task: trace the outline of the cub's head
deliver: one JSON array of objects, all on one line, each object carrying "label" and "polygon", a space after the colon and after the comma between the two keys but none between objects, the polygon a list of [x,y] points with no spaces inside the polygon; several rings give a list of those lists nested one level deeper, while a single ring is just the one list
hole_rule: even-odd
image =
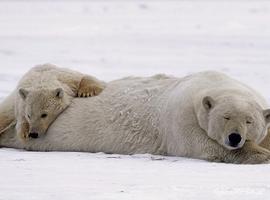
[{"label": "cub's head", "polygon": [[70,99],[68,95],[64,91],[62,88],[52,89],[46,89],[34,90],[32,91],[21,88],[19,91],[20,96],[24,102],[24,118],[28,121],[29,125],[29,138],[37,138],[45,134],[48,128],[51,124],[58,116],[61,112],[65,110],[70,103]]},{"label": "cub's head", "polygon": [[247,139],[248,140],[253,141],[257,143],[261,142],[266,135],[268,125],[270,121],[270,109],[263,110],[256,103],[245,100],[241,100],[230,98],[220,100],[216,100],[208,96],[205,96],[202,101],[202,106],[198,116],[199,123],[201,127],[207,132],[208,136],[222,145],[228,149],[234,149],[241,148]]}]

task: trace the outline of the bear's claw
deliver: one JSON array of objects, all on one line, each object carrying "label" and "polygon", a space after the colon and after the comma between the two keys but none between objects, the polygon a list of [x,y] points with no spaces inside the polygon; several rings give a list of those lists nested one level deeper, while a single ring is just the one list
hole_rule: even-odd
[{"label": "bear's claw", "polygon": [[102,85],[90,78],[88,77],[86,77],[82,79],[80,83],[77,96],[80,97],[90,97],[98,95],[102,92],[103,88],[104,89]]},{"label": "bear's claw", "polygon": [[25,141],[30,137],[28,136],[29,130],[29,124],[26,122],[24,122],[24,124],[23,122],[17,131],[18,131],[18,134],[23,141]]}]

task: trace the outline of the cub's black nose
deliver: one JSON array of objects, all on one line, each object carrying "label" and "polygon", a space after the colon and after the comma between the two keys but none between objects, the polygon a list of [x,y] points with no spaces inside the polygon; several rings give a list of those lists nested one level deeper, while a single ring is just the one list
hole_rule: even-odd
[{"label": "cub's black nose", "polygon": [[38,138],[38,133],[34,132],[30,132],[32,133],[29,133],[29,137],[34,139]]},{"label": "cub's black nose", "polygon": [[242,138],[240,134],[236,133],[232,133],[227,137],[229,138],[229,142],[230,146],[235,147],[237,147],[240,142],[241,142]]}]

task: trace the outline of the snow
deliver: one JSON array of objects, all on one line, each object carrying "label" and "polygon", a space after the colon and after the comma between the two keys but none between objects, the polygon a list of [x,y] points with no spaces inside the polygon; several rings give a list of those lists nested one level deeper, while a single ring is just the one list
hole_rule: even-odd
[{"label": "snow", "polygon": [[[131,75],[142,76],[164,73],[180,76],[204,70],[220,70],[257,89],[270,101],[269,87],[270,83],[270,25],[270,1],[239,0],[219,1],[204,0],[176,1],[155,0],[141,1],[106,0],[100,1],[14,1],[0,1],[0,99],[4,98],[15,86],[22,74],[35,64],[50,62],[94,75],[106,81]],[[145,155],[128,156],[85,153],[31,152],[9,149],[0,149],[0,170],[2,174],[0,181],[0,200],[73,199],[109,200],[132,199],[171,199],[268,199],[270,194],[270,165],[238,165],[214,163],[191,159]]]},{"label": "snow", "polygon": [[1,186],[0,199],[93,199],[204,199],[243,199],[265,199],[269,193],[270,187],[269,182],[270,176],[268,165],[249,165],[245,166],[237,165],[212,163],[184,158],[179,158],[145,155],[137,155],[131,156],[82,153],[77,153],[45,152],[47,153],[17,151],[6,149],[0,150],[1,158],[0,162],[1,166],[1,171],[5,170],[4,177],[0,180]]}]

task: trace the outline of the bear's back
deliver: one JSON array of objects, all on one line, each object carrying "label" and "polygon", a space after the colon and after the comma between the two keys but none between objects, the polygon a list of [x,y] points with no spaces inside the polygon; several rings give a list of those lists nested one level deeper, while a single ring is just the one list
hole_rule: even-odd
[{"label": "bear's back", "polygon": [[58,77],[66,70],[59,68],[58,69],[55,65],[51,64],[45,64],[41,65],[38,65],[29,70],[23,77],[19,82],[17,88],[25,88],[34,90],[45,89],[52,89],[60,87],[62,88],[62,85],[58,79]]}]

